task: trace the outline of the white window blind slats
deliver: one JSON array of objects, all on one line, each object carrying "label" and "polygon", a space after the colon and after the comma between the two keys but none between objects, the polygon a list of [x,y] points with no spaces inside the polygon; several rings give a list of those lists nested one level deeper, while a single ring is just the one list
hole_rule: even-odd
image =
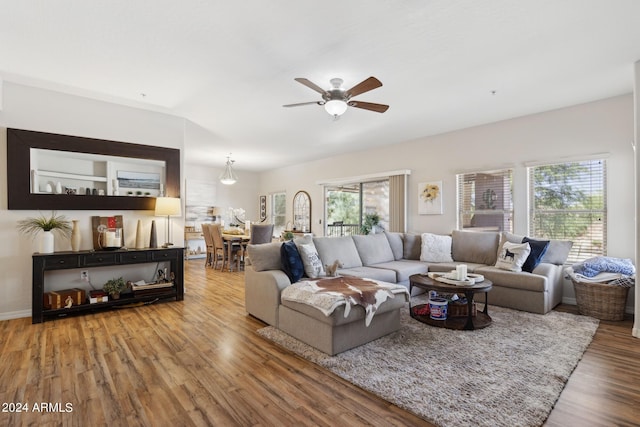
[{"label": "white window blind slats", "polygon": [[597,255],[607,255],[606,241],[607,216],[606,195],[606,162],[602,160],[589,160],[557,164],[542,165],[528,168],[530,189],[530,213],[529,230],[531,235],[542,238],[568,240],[574,241],[566,264],[576,263]]},{"label": "white window blind slats", "polygon": [[462,174],[457,175],[458,195],[458,229],[486,229],[512,232],[513,222],[512,179],[512,169]]}]

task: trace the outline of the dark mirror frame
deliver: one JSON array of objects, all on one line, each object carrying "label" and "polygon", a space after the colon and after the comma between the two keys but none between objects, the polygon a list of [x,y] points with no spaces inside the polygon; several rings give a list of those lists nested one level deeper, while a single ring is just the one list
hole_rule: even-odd
[{"label": "dark mirror frame", "polygon": [[44,210],[155,210],[155,197],[78,195],[68,195],[31,193],[31,175],[30,150],[33,148],[133,158],[165,161],[165,197],[180,197],[180,150],[176,149],[81,137],[14,129],[7,129],[7,162],[8,210],[39,209]]}]

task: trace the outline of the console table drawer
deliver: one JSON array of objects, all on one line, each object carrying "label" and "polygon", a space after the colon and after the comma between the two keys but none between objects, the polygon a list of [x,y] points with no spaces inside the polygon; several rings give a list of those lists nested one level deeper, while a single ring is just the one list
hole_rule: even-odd
[{"label": "console table drawer", "polygon": [[79,267],[79,260],[77,255],[55,255],[46,257],[44,261],[44,265],[46,269],[56,269],[75,268]]},{"label": "console table drawer", "polygon": [[116,253],[98,253],[92,254],[84,255],[82,265],[85,266],[89,266],[110,265],[117,264],[117,257]]},{"label": "console table drawer", "polygon": [[121,263],[129,263],[148,262],[149,258],[148,253],[144,252],[126,252],[120,254]]},{"label": "console table drawer", "polygon": [[181,256],[177,250],[173,250],[169,251],[161,251],[157,252],[153,251],[151,253],[151,257],[153,261],[159,261],[177,259],[179,255]]}]

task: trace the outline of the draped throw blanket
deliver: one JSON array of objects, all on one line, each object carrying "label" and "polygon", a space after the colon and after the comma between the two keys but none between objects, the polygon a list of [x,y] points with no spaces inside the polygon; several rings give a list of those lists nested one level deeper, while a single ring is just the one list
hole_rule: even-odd
[{"label": "draped throw blanket", "polygon": [[596,276],[601,273],[613,273],[627,276],[631,276],[635,274],[635,268],[631,260],[611,257],[599,256],[588,259],[581,263],[573,266],[574,272],[590,278]]},{"label": "draped throw blanket", "polygon": [[353,305],[360,305],[366,310],[365,325],[369,326],[374,315],[380,305],[390,298],[394,298],[400,294],[404,295],[405,300],[409,301],[409,294],[407,288],[403,286],[374,280],[346,276],[296,282],[284,289],[281,295],[281,299],[306,304],[318,309],[329,317],[338,306],[345,305],[344,316],[348,316]]}]

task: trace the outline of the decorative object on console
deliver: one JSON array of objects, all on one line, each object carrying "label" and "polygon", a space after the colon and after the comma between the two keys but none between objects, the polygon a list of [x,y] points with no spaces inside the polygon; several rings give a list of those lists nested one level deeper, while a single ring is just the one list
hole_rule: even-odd
[{"label": "decorative object on console", "polygon": [[[119,248],[123,246],[124,242],[123,238],[124,234],[123,219],[122,215],[108,217],[92,216],[93,244],[94,250],[99,250]],[[120,239],[119,241],[114,241],[117,234]],[[100,233],[116,233],[114,234],[102,234]],[[119,232],[115,231],[119,229]]]},{"label": "decorative object on console", "polygon": [[419,183],[419,197],[418,202],[420,215],[431,214],[443,214],[442,191],[442,181],[434,181],[430,182]]},{"label": "decorative object on console", "polygon": [[231,185],[237,183],[237,176],[233,170],[232,166],[235,161],[230,159],[231,153],[227,157],[226,165],[224,172],[220,175],[219,179],[222,184],[227,185]]},{"label": "decorative object on console", "polygon": [[72,230],[71,223],[62,215],[57,215],[53,211],[50,217],[46,217],[42,214],[38,217],[27,218],[23,220],[18,221],[18,229],[22,232],[35,238],[41,231],[39,246],[39,253],[54,253],[55,238],[53,232],[59,233],[68,238]]},{"label": "decorative object on console", "polygon": [[105,292],[109,294],[111,298],[115,300],[120,298],[120,293],[127,289],[126,283],[122,277],[111,279],[104,284],[103,289]]},{"label": "decorative object on console", "polygon": [[167,221],[166,238],[164,246],[166,248],[174,245],[171,242],[171,223],[170,216],[177,216],[181,215],[181,204],[179,198],[165,197],[156,197],[155,216],[167,216]]},{"label": "decorative object on console", "polygon": [[78,252],[80,247],[81,239],[81,235],[78,224],[79,220],[72,220],[73,226],[72,225],[71,238],[71,247],[73,252]]},{"label": "decorative object on console", "polygon": [[141,220],[137,221],[136,235],[135,248],[137,249],[141,249],[145,248],[143,231],[142,230],[142,225]]},{"label": "decorative object on console", "polygon": [[152,248],[158,248],[157,237],[157,231],[156,224],[155,220],[152,220],[150,236],[150,240],[149,247]]}]

